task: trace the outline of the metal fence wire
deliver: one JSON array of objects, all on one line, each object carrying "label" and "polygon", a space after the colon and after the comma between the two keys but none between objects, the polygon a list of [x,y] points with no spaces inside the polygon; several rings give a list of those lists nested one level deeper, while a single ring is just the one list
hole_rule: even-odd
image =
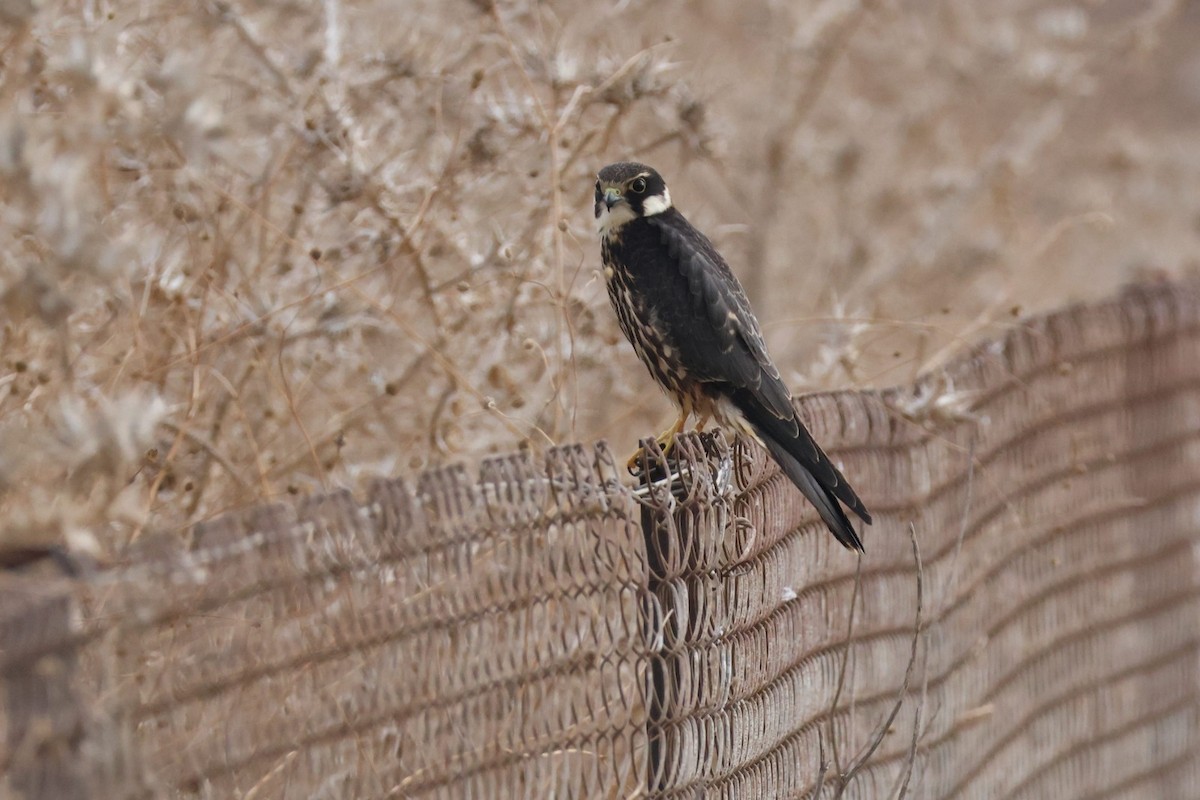
[{"label": "metal fence wire", "polygon": [[603,443],[488,460],[475,475],[460,467],[378,484],[363,498],[340,493],[292,506],[267,506],[197,527],[185,546],[167,536],[150,540],[121,563],[73,577],[6,571],[0,581],[0,798],[414,798],[1185,797],[1200,792],[1200,289],[1163,284],[1133,288],[1112,301],[1038,317],[907,388],[802,397],[802,414],[876,515],[861,561],[834,543],[811,508],[753,443],[690,435],[666,458],[655,451],[644,483],[632,487]]}]

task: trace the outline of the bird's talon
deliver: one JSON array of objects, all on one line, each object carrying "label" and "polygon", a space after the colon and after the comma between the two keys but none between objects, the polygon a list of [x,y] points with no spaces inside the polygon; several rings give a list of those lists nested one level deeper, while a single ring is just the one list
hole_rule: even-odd
[{"label": "bird's talon", "polygon": [[[668,456],[674,448],[678,434],[683,430],[683,422],[678,422],[671,428],[654,438],[663,456]],[[636,476],[643,472],[643,457],[652,460],[650,455],[645,453],[644,449],[639,447],[627,460],[626,465],[629,473]]]}]

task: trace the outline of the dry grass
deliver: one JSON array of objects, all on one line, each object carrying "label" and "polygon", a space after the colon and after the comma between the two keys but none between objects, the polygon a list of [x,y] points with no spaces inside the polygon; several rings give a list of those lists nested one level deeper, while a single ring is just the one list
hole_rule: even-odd
[{"label": "dry grass", "polygon": [[590,215],[591,174],[605,162],[631,156],[656,164],[670,179],[676,201],[728,253],[756,301],[776,355],[797,388],[896,384],[1027,311],[1105,292],[1133,275],[1195,269],[1200,248],[1200,56],[1200,8],[1180,2],[1115,3],[682,2],[349,2],[0,0],[0,290],[5,306],[0,412],[5,541],[52,541],[110,553],[148,527],[174,530],[227,509],[497,451],[606,436],[621,450],[660,425],[668,408],[622,341],[604,297]]}]

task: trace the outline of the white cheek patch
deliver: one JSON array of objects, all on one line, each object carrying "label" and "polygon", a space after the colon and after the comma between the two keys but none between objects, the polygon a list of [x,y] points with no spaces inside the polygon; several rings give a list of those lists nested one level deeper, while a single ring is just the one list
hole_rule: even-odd
[{"label": "white cheek patch", "polygon": [[614,232],[622,226],[635,218],[633,211],[627,203],[619,203],[611,209],[601,204],[597,220],[598,231],[603,236]]},{"label": "white cheek patch", "polygon": [[665,186],[663,192],[659,195],[650,196],[645,199],[642,204],[644,216],[652,216],[664,212],[672,206],[669,190]]}]

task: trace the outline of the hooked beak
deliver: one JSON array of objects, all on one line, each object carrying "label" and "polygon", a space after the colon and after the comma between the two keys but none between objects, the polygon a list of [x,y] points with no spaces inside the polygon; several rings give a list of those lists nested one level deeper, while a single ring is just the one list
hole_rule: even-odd
[{"label": "hooked beak", "polygon": [[623,198],[618,189],[613,187],[609,187],[604,190],[604,196],[603,201],[607,209],[610,210],[617,204],[623,201]]}]

